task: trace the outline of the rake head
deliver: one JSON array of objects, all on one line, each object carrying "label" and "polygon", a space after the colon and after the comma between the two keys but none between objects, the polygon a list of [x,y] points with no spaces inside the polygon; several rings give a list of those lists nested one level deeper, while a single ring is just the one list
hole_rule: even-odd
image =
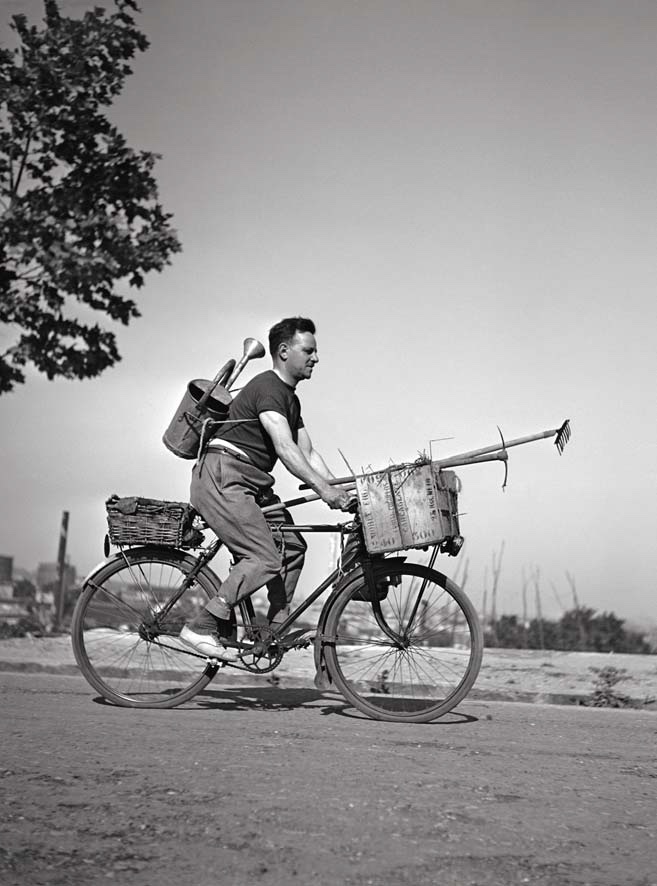
[{"label": "rake head", "polygon": [[556,433],[555,444],[559,453],[562,454],[564,448],[571,436],[570,421],[566,420]]}]

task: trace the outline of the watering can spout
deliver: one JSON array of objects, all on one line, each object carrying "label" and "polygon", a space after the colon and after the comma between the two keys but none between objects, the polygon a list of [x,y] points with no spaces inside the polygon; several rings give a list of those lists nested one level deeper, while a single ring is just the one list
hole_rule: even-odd
[{"label": "watering can spout", "polygon": [[228,391],[246,364],[249,360],[261,358],[265,355],[265,349],[261,342],[253,338],[245,338],[243,345],[243,354],[225,383],[225,387]]}]

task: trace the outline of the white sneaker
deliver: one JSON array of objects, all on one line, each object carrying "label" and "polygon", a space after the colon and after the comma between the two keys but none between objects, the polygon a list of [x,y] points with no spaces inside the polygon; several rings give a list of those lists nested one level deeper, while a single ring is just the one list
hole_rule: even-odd
[{"label": "white sneaker", "polygon": [[180,638],[184,643],[200,653],[227,663],[236,662],[240,660],[237,649],[229,648],[223,645],[217,634],[213,633],[201,634],[194,631],[185,625],[180,632]]}]

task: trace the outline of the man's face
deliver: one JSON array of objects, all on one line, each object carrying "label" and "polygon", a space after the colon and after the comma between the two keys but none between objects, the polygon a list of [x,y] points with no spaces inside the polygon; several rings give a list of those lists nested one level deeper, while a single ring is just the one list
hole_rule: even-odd
[{"label": "man's face", "polygon": [[319,360],[315,336],[311,333],[297,331],[292,341],[281,346],[281,353],[285,353],[286,357],[285,366],[291,377],[298,381],[310,378],[315,365]]}]

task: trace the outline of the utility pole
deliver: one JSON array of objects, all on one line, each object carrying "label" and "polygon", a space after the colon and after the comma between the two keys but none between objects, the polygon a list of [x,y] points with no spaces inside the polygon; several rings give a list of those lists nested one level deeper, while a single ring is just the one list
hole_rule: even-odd
[{"label": "utility pole", "polygon": [[54,626],[55,630],[60,630],[63,619],[66,585],[65,579],[66,577],[66,554],[69,514],[69,511],[63,511],[60,531],[58,557],[57,563],[58,569],[58,577],[57,592],[55,602],[55,622]]}]

